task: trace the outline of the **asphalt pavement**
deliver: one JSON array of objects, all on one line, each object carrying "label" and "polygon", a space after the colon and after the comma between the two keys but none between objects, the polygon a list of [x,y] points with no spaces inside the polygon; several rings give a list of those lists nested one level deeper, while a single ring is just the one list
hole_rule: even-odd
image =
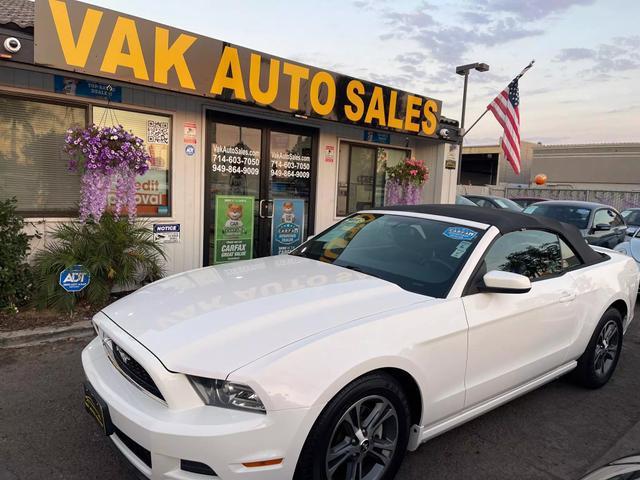
[{"label": "asphalt pavement", "polygon": [[[561,379],[424,444],[416,452],[408,454],[397,478],[403,480],[447,479],[520,480],[574,480],[596,467],[625,455],[640,452],[640,316],[628,330],[620,363],[612,381],[601,390],[588,391]],[[83,377],[80,361],[80,352],[86,340],[68,341],[43,346],[0,351],[0,480],[31,479],[136,479],[133,469],[98,430],[94,420],[83,410],[81,384]]]}]

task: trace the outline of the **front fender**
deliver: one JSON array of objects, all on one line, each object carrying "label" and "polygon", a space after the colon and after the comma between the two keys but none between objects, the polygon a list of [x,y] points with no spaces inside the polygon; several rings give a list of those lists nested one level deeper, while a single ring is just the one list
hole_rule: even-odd
[{"label": "front fender", "polygon": [[306,408],[326,404],[342,389],[355,379],[372,371],[384,368],[394,368],[409,373],[421,391],[423,414],[421,424],[428,424],[457,412],[464,407],[464,380],[467,352],[467,322],[460,298],[422,303],[377,316],[359,320],[302,340],[270,354],[232,373],[228,379],[251,385],[259,394],[263,393],[272,409]]}]

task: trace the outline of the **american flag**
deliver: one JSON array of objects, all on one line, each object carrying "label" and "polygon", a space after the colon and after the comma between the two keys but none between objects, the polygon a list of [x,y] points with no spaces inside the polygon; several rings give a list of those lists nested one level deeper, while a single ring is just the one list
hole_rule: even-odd
[{"label": "american flag", "polygon": [[514,78],[504,90],[500,92],[492,102],[487,107],[493,114],[504,130],[502,142],[502,148],[506,158],[511,165],[517,176],[521,173],[520,135],[520,126],[519,103],[520,100],[518,83],[520,78],[531,68],[534,62],[532,61],[519,75]]}]

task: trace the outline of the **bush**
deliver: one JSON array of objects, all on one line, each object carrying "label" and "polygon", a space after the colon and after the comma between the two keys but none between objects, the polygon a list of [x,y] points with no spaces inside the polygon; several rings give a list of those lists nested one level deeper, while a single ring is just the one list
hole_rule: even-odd
[{"label": "bush", "polygon": [[[53,241],[35,255],[34,262],[35,290],[34,294],[35,306],[39,308],[53,307],[58,310],[70,312],[79,301],[84,300],[94,307],[100,308],[108,303],[113,289],[130,290],[161,278],[164,272],[162,265],[166,257],[160,245],[154,241],[151,229],[144,222],[131,223],[126,220],[114,218],[111,214],[104,214],[99,223],[71,223],[59,225],[52,234]],[[91,281],[85,289],[77,293],[68,293],[58,284],[60,272],[74,265],[82,265],[91,273]]]},{"label": "bush", "polygon": [[27,303],[32,286],[32,279],[30,267],[26,262],[26,258],[29,251],[29,236],[23,232],[24,223],[22,218],[16,214],[16,207],[17,201],[15,197],[4,201],[0,201],[0,312],[11,313],[17,313],[19,307]]}]

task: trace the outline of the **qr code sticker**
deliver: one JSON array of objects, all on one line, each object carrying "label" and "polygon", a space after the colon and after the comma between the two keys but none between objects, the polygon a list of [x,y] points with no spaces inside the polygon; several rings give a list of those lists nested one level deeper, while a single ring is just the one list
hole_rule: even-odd
[{"label": "qr code sticker", "polygon": [[147,123],[147,143],[164,144],[169,144],[169,122],[148,120]]}]

